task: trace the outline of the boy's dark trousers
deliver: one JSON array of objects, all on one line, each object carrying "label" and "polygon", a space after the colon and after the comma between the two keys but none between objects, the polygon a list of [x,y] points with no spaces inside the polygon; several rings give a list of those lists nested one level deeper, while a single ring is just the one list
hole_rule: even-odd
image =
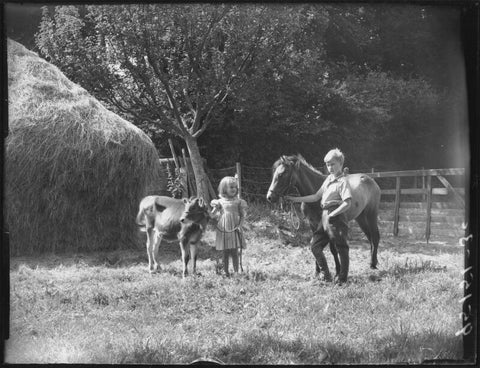
[{"label": "boy's dark trousers", "polygon": [[[326,259],[323,250],[328,243],[331,243],[336,265],[336,269],[339,282],[346,282],[349,269],[349,248],[347,242],[348,228],[348,224],[345,213],[342,213],[329,219],[325,217],[339,206],[337,205],[323,209],[322,216],[322,220],[314,234],[311,243],[311,250],[315,257],[318,266],[317,270],[323,272],[325,280],[329,281],[332,279],[330,273]],[[338,258],[336,253],[340,256],[340,262],[338,265]]]}]

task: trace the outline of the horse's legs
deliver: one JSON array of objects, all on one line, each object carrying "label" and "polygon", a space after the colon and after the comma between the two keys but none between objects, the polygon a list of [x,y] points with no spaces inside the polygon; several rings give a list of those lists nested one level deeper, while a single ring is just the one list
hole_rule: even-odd
[{"label": "horse's legs", "polygon": [[[315,235],[314,237],[318,225],[316,226],[313,222],[310,222],[310,226],[312,231],[313,236],[310,242],[310,246],[312,250],[313,245],[316,240]],[[320,267],[315,258],[315,276],[318,276],[320,273]],[[333,255],[333,252],[332,253]]]},{"label": "horse's legs", "polygon": [[316,263],[315,276],[317,276],[322,272],[326,281],[331,281],[332,279],[325,256],[323,250],[330,240],[328,235],[326,231],[320,226],[318,230],[314,234],[311,241],[311,250],[316,259]]},{"label": "horse's legs", "polygon": [[369,223],[372,235],[372,240],[373,247],[371,264],[371,268],[376,269],[378,263],[377,254],[380,237],[378,225],[377,220],[377,214],[375,213],[370,215],[368,222]]},{"label": "horse's legs", "polygon": [[348,231],[348,226],[344,213],[329,219],[328,227],[327,231],[329,235],[331,240],[331,244],[333,243],[340,257],[340,266],[338,274],[337,272],[338,280],[341,283],[346,282],[347,280],[349,269],[349,249],[346,238]]},{"label": "horse's legs", "polygon": [[334,259],[335,264],[336,274],[338,276],[340,272],[340,265],[337,248],[334,242],[332,241],[330,241],[329,246]]},{"label": "horse's legs", "polygon": [[153,253],[152,251],[153,259],[153,271],[151,268],[150,272],[155,272],[159,269],[158,260],[158,251],[162,240],[163,234],[157,231],[154,231],[153,242]]},{"label": "horse's legs", "polygon": [[377,221],[377,217],[376,212],[364,210],[356,219],[361,229],[365,234],[370,244],[371,250],[371,263],[370,267],[375,270],[378,262],[377,257],[377,253],[379,241],[379,231]]}]

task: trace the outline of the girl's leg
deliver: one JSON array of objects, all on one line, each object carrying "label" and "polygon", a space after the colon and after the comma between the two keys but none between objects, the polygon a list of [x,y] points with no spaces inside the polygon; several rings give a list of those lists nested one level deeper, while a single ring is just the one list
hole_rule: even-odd
[{"label": "girl's leg", "polygon": [[231,249],[232,262],[235,274],[236,273],[238,273],[239,269],[239,265],[238,250],[236,247],[235,249]]},{"label": "girl's leg", "polygon": [[229,276],[229,249],[224,249],[223,252],[223,256],[224,270],[226,275]]}]

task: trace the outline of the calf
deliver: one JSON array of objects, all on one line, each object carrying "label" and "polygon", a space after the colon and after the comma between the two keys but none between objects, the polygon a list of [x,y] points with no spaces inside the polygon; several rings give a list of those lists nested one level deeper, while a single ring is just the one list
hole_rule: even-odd
[{"label": "calf", "polygon": [[136,220],[137,224],[144,226],[144,230],[147,234],[147,242],[146,244],[149,263],[149,271],[152,273],[157,271],[159,267],[157,262],[159,245],[163,239],[169,241],[177,239],[179,240],[183,265],[183,278],[188,274],[187,266],[191,255],[193,262],[193,273],[196,274],[197,245],[201,239],[207,223],[209,219],[208,209],[202,198],[178,199],[162,196],[147,196],[141,200]]}]

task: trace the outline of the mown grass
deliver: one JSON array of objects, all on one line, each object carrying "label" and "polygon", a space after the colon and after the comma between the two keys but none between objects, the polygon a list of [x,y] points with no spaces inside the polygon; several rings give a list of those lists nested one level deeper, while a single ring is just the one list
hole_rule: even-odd
[{"label": "mown grass", "polygon": [[188,363],[200,358],[212,358],[231,364],[419,363],[426,359],[462,359],[462,339],[454,335],[461,327],[459,299],[463,296],[460,287],[463,249],[452,244],[414,244],[407,239],[387,238],[382,241],[379,253],[379,270],[369,270],[369,248],[363,239],[352,239],[350,282],[343,286],[322,283],[312,278],[314,267],[313,258],[308,247],[286,245],[279,239],[273,223],[281,220],[261,215],[262,208],[251,210],[246,235],[248,247],[244,254],[244,273],[228,279],[216,273],[215,251],[207,245],[213,243],[214,232],[207,231],[197,267],[201,275],[182,280],[178,246],[173,243],[162,248],[162,272],[152,275],[147,272],[146,255],[143,250],[90,254],[76,254],[30,258],[13,258],[11,264],[11,336],[7,343],[6,362],[25,363],[141,363],[153,364]]}]

